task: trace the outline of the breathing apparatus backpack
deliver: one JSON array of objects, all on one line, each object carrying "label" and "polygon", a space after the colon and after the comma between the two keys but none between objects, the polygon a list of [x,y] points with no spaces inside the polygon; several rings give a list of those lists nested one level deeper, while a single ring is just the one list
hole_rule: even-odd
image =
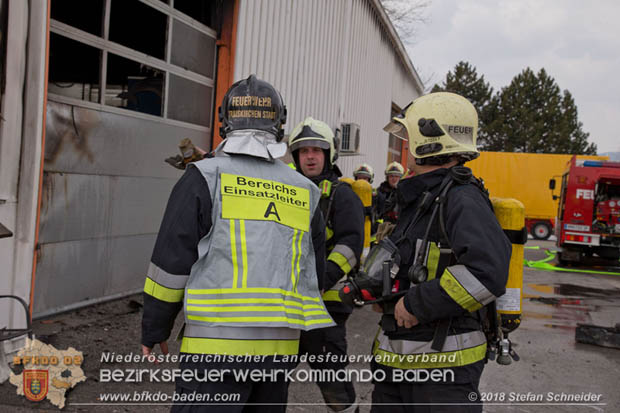
[{"label": "breathing apparatus backpack", "polygon": [[373,220],[374,220],[372,208],[372,187],[368,181],[361,179],[353,182],[351,186],[354,191],[364,206],[364,241],[363,246],[364,250],[363,255],[367,254],[371,241],[371,228]]},{"label": "breathing apparatus backpack", "polygon": [[[453,253],[449,246],[444,214],[444,205],[450,189],[454,185],[474,184],[488,197],[482,181],[472,176],[471,169],[461,166],[452,167],[442,182],[438,192],[434,195],[428,192],[424,193],[412,220],[394,241],[386,237],[372,248],[364,264],[354,279],[349,278],[339,293],[343,302],[354,304],[359,306],[376,303],[382,303],[384,314],[393,314],[394,304],[408,291],[392,292],[392,281],[398,272],[401,261],[398,245],[410,237],[412,230],[419,219],[432,207],[430,219],[425,231],[423,239],[415,255],[414,264],[409,268],[408,277],[414,285],[423,282],[428,278],[428,270],[424,264],[428,246],[428,237],[433,224],[437,217],[442,235],[441,244],[449,248],[441,248],[439,260],[451,260]],[[478,315],[487,339],[487,360],[495,360],[496,356],[499,364],[506,365],[519,360],[507,336],[520,325],[521,313],[523,262],[523,246],[527,239],[524,217],[524,207],[519,201],[512,199],[500,199],[494,198],[490,202],[500,225],[512,244],[512,252],[506,289],[506,294],[479,310]],[[432,348],[441,351],[449,330],[451,320],[447,319],[438,324]],[[385,325],[383,316],[382,325],[385,332],[396,326]]]}]

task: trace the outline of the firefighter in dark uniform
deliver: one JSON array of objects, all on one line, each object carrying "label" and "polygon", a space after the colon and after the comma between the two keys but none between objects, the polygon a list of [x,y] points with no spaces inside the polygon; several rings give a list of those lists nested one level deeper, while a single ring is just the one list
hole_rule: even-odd
[{"label": "firefighter in dark uniform", "polygon": [[[326,239],[327,261],[325,274],[323,299],[330,314],[336,322],[336,326],[302,333],[300,353],[319,355],[329,353],[339,356],[347,354],[346,332],[345,324],[353,309],[343,304],[338,295],[341,280],[354,271],[359,262],[363,247],[364,233],[364,208],[358,196],[354,193],[349,184],[339,181],[341,174],[335,163],[337,156],[337,148],[331,128],[323,122],[308,117],[293,130],[289,138],[289,145],[297,170],[307,177],[319,187],[321,194],[320,208],[323,213],[326,224]],[[317,382],[326,403],[332,411],[352,412],[357,409],[355,391],[352,382]],[[346,368],[347,362],[336,363],[309,363],[312,368],[337,370]]]},{"label": "firefighter in dark uniform", "polygon": [[[389,238],[399,248],[400,264],[394,283],[395,289],[407,292],[397,302],[392,316],[383,314],[382,327],[373,344],[373,368],[387,372],[387,380],[374,384],[372,412],[482,412],[478,386],[485,361],[487,340],[481,328],[485,306],[504,294],[512,246],[495,218],[487,193],[481,185],[462,164],[477,157],[476,141],[478,122],[477,112],[468,100],[453,93],[431,93],[415,100],[384,129],[410,141],[410,151],[416,159],[414,176],[398,183],[398,192],[402,210],[396,227]],[[433,380],[411,380],[411,373],[434,370],[443,373]]]},{"label": "firefighter in dark uniform", "polygon": [[389,222],[395,224],[398,218],[397,209],[397,202],[396,189],[398,184],[405,172],[403,166],[397,162],[392,162],[385,168],[385,181],[381,183],[376,192],[377,205],[378,215],[381,222]]},{"label": "firefighter in dark uniform", "polygon": [[[197,372],[197,376],[177,379],[176,392],[180,399],[171,411],[216,411],[229,412],[254,411],[285,412],[289,385],[283,375],[254,381],[235,377],[231,370],[248,370],[291,369],[295,366],[275,360],[274,355],[298,355],[300,331],[334,325],[320,297],[325,264],[324,222],[318,206],[320,193],[314,184],[277,159],[285,154],[287,145],[281,142],[286,113],[280,94],[269,84],[252,76],[231,85],[220,108],[222,144],[215,150],[214,157],[188,164],[187,170],[172,190],[155,245],[144,288],[144,311],[142,323],[142,347],[144,355],[151,355],[156,344],[167,354],[167,341],[178,312],[183,308],[185,317],[180,366],[184,371]],[[209,405],[183,404],[183,400],[196,401],[191,395],[239,394],[233,404]],[[221,378],[205,381],[205,371],[228,369]],[[245,405],[260,403],[259,407]]]}]

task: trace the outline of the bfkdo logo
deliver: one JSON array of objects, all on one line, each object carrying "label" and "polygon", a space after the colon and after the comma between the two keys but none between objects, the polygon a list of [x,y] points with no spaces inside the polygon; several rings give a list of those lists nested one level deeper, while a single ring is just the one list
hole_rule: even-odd
[{"label": "bfkdo logo", "polygon": [[48,393],[49,385],[49,374],[48,370],[23,370],[23,389],[25,397],[31,401],[38,402],[44,399]]}]

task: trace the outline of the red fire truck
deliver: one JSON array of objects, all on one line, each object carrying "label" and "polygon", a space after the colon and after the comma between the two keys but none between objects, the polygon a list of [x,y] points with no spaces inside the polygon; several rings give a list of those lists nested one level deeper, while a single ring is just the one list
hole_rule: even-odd
[{"label": "red fire truck", "polygon": [[[562,178],[556,228],[557,245],[560,249],[559,258],[561,265],[570,262],[580,262],[583,258],[594,255],[617,262],[620,257],[620,162],[583,160],[573,156]],[[548,186],[552,191],[555,187],[555,179],[551,179]]]}]

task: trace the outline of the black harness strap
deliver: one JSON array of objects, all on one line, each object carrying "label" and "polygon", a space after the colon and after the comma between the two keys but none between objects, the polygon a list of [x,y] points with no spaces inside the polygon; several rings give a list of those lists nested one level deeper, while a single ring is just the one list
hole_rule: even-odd
[{"label": "black harness strap", "polygon": [[505,229],[503,230],[505,234],[508,238],[512,244],[517,244],[522,245],[526,243],[527,241],[527,228],[524,227],[520,230],[509,230]]}]

